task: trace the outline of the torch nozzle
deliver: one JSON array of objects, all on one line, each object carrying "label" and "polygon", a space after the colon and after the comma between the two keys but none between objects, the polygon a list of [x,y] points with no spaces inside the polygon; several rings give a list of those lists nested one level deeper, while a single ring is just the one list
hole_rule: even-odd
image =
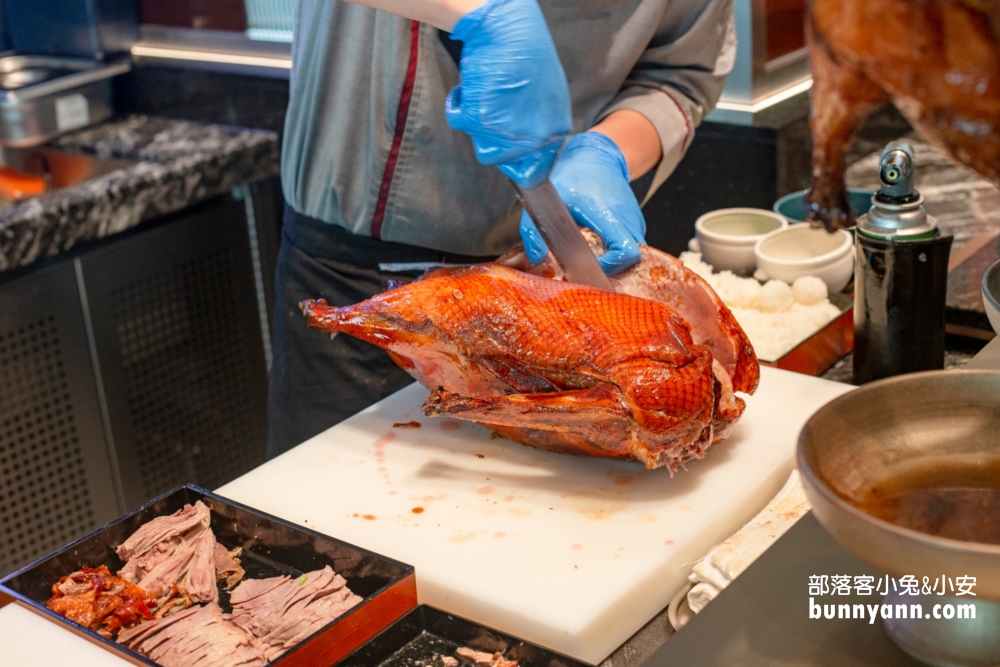
[{"label": "torch nozzle", "polygon": [[881,156],[879,165],[881,186],[880,193],[885,197],[896,199],[906,198],[914,194],[914,155],[912,147],[905,143],[894,143],[886,147]]}]

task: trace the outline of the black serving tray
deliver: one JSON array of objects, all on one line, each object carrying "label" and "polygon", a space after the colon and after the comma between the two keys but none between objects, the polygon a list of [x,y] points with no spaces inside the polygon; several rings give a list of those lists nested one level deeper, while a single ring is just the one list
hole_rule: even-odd
[{"label": "black serving tray", "polygon": [[517,661],[519,667],[585,667],[583,663],[547,650],[532,644],[425,605],[419,605],[338,663],[336,667],[442,667],[441,656],[456,657],[455,650],[462,646],[490,653],[501,652],[506,659]]},{"label": "black serving tray", "polygon": [[[269,664],[291,667],[333,664],[401,617],[416,606],[416,587],[413,567],[282,520],[229,500],[194,485],[185,485],[172,490],[129,513],[0,580],[0,599],[6,593],[30,608],[66,626],[82,636],[124,656],[135,664],[158,665],[146,657],[69,620],[46,607],[52,585],[65,575],[84,567],[106,566],[114,573],[124,566],[114,549],[143,524],[156,517],[172,514],[184,506],[200,500],[211,509],[211,526],[217,541],[228,549],[242,546],[241,563],[246,572],[245,578],[264,578],[288,574],[293,577],[329,565],[346,579],[352,591],[363,598],[363,602]],[[231,611],[228,592],[220,581],[220,605],[225,612]]]}]

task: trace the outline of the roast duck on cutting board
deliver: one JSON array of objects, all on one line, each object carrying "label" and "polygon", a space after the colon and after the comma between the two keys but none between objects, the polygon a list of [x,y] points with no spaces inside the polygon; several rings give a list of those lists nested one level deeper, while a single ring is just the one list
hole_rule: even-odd
[{"label": "roast duck on cutting board", "polygon": [[813,137],[812,186],[809,196],[810,218],[832,230],[853,225],[843,179],[844,152],[870,112],[890,100],[927,141],[986,178],[1000,185],[1000,0],[811,0],[806,26],[813,80],[810,123]]},{"label": "roast duck on cutting board", "polygon": [[[649,468],[668,467],[671,473],[727,437],[746,406],[734,392],[753,393],[759,381],[759,366],[748,338],[708,284],[671,256],[643,245],[640,263],[611,279],[617,293],[566,282],[552,259],[533,267],[520,249],[490,264],[436,270],[409,284],[397,287],[356,305],[335,308],[320,300],[300,304],[309,325],[332,334],[345,333],[384,348],[401,367],[431,390],[422,409],[427,416],[445,416],[479,423],[519,443],[567,454],[639,460]],[[597,246],[596,235],[587,239]]]}]

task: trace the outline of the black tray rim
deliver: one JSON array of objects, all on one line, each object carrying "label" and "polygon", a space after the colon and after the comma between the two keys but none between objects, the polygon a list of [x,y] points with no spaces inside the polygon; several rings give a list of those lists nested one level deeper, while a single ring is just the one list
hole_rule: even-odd
[{"label": "black tray rim", "polygon": [[[423,631],[427,631],[425,615],[428,611],[461,621],[477,627],[485,629],[511,640],[536,648],[553,656],[567,661],[567,665],[579,667],[586,667],[587,663],[541,645],[473,620],[460,614],[448,611],[435,606],[419,602],[416,606],[374,635],[368,640],[346,655],[341,661],[347,661],[354,657],[368,646],[377,641],[407,617],[413,614],[420,614],[422,618],[421,623]],[[415,640],[411,640],[395,648],[394,653],[402,649]]]},{"label": "black tray rim", "polygon": [[[0,591],[29,606],[31,611],[42,613],[57,623],[67,625],[69,630],[77,630],[85,635],[85,639],[98,642],[116,653],[124,654],[130,659],[138,660],[151,667],[162,667],[162,665],[131,649],[59,614],[7,586],[8,581],[25,573],[48,559],[66,552],[100,533],[113,524],[145,510],[169,496],[186,489],[224,503],[318,538],[331,541],[401,568],[403,572],[399,578],[378,589],[365,598],[358,605],[321,628],[274,661],[269,661],[268,665],[280,665],[283,660],[297,651],[341,621],[353,614],[393,586],[416,573],[413,566],[280,518],[232,500],[194,484],[188,483],[176,486],[132,510],[121,515],[68,544],[35,560],[12,573],[0,579]],[[397,619],[360,645],[364,645],[400,620]],[[413,610],[420,606],[419,601]]]}]

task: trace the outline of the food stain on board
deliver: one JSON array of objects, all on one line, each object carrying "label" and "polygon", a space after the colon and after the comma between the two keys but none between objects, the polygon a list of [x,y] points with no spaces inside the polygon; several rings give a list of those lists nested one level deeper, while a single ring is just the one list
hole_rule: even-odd
[{"label": "food stain on board", "polygon": [[392,428],[409,429],[413,429],[423,427],[421,423],[417,421],[404,422],[394,423]]},{"label": "food stain on board", "polygon": [[374,443],[376,464],[379,466],[377,470],[381,475],[386,486],[391,487],[392,483],[386,463],[386,455],[384,449],[385,445],[395,440],[396,436],[395,432],[390,432],[377,439]]},{"label": "food stain on board", "polygon": [[420,514],[424,512],[426,510],[422,507],[415,507],[410,511],[414,514]]},{"label": "food stain on board", "polygon": [[477,493],[484,495],[487,495],[493,492],[495,488],[487,485],[482,487],[477,490]]},{"label": "food stain on board", "polygon": [[439,427],[441,430],[451,432],[459,430],[461,427],[461,423],[456,421],[450,420],[446,420],[439,423]]},{"label": "food stain on board", "polygon": [[371,514],[363,514],[362,518],[369,521],[373,521],[376,520],[376,516]]},{"label": "food stain on board", "polygon": [[618,500],[614,500],[606,502],[577,502],[575,508],[577,512],[586,518],[596,521],[603,521],[620,512],[625,510],[629,507],[629,503]]},{"label": "food stain on board", "polygon": [[449,538],[451,542],[456,543],[461,543],[469,541],[476,537],[476,533],[459,531],[453,535]]}]

